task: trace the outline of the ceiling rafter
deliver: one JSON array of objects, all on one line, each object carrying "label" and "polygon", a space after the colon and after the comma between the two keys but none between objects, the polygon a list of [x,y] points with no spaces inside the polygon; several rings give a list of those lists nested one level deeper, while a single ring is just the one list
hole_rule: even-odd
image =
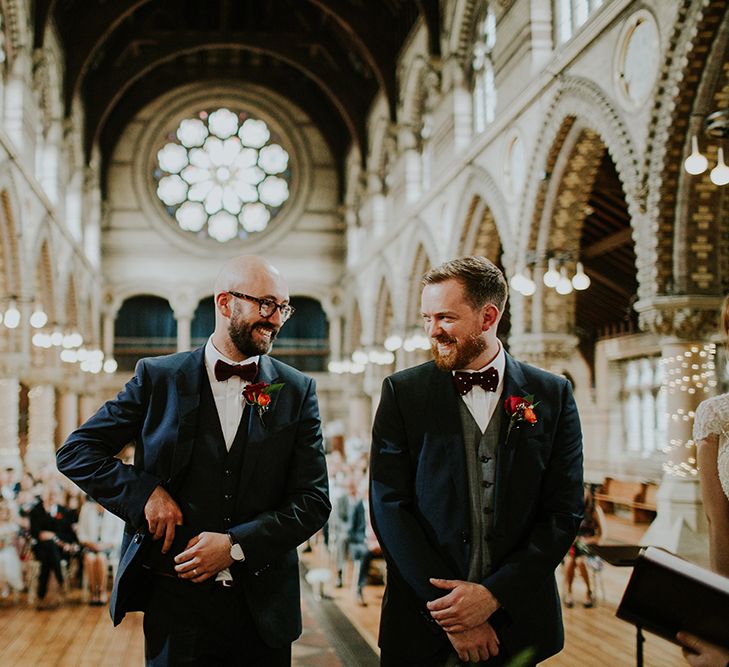
[{"label": "ceiling rafter", "polygon": [[87,139],[87,152],[99,136],[105,121],[113,108],[126,93],[132,85],[158,67],[176,58],[187,54],[218,49],[252,51],[264,54],[285,62],[301,72],[315,83],[338,111],[348,129],[352,141],[363,153],[366,148],[366,139],[364,121],[364,111],[357,113],[364,101],[357,99],[351,89],[341,85],[340,80],[328,78],[329,73],[318,66],[316,62],[305,58],[304,53],[293,44],[276,44],[275,49],[269,39],[262,39],[254,33],[231,35],[201,35],[193,40],[187,40],[185,49],[181,51],[179,39],[172,35],[163,42],[159,42],[153,47],[146,47],[138,57],[125,63],[118,77],[102,76],[98,73],[88,78],[88,85],[93,94],[89,96]]}]

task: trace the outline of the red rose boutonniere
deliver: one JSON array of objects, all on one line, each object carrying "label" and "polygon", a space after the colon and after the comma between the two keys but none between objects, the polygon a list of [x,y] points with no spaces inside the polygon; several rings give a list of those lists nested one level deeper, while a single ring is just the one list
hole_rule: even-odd
[{"label": "red rose boutonniere", "polygon": [[280,390],[284,385],[284,383],[270,384],[261,382],[259,383],[253,383],[246,386],[243,391],[243,398],[245,403],[255,407],[261,420],[265,412],[267,412],[272,399],[271,394]]},{"label": "red rose boutonniere", "polygon": [[530,424],[534,424],[538,421],[535,409],[538,404],[534,399],[534,395],[528,395],[521,397],[512,395],[507,398],[504,404],[505,409],[510,418],[507,433],[507,439],[513,427],[522,422],[526,422]]}]

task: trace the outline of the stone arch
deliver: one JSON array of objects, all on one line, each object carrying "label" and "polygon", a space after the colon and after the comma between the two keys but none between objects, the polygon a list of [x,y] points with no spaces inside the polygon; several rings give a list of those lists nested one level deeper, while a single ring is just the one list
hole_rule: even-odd
[{"label": "stone arch", "polygon": [[409,285],[406,314],[406,326],[408,329],[413,328],[420,328],[421,322],[420,297],[421,291],[421,281],[423,276],[426,272],[433,264],[424,244],[420,243],[416,248],[411,265],[412,268],[409,275]]},{"label": "stone arch", "polygon": [[[549,183],[544,194],[544,202],[541,212],[535,209],[528,250],[534,257],[541,258],[557,254],[569,257],[573,263],[578,259],[581,230],[586,214],[586,207],[606,147],[598,134],[580,121],[567,122],[569,128],[564,136],[561,145],[554,145],[555,152],[550,153],[551,175]],[[535,299],[540,299],[539,317],[532,324],[532,329],[552,333],[572,331],[574,324],[574,293],[562,297],[538,284]]]},{"label": "stone arch", "polygon": [[[488,237],[489,233],[495,233],[504,248],[510,247],[511,229],[506,202],[495,181],[486,170],[474,166],[458,201],[451,240],[450,256],[461,256],[471,254],[481,254],[494,251]],[[485,254],[491,261],[496,261],[492,255]]]},{"label": "stone arch", "polygon": [[388,166],[389,154],[393,140],[392,129],[392,125],[387,116],[383,113],[375,118],[372,123],[372,128],[370,132],[370,142],[369,155],[367,161],[367,169],[369,174],[376,174],[384,180],[387,174]]},{"label": "stone arch", "polygon": [[457,0],[454,7],[453,16],[448,45],[448,55],[455,56],[464,72],[468,69],[468,58],[473,41],[476,28],[476,24],[482,10],[483,3],[478,0]]},{"label": "stone arch", "polygon": [[402,102],[398,117],[399,124],[406,126],[418,133],[422,125],[422,117],[426,102],[427,94],[426,78],[430,70],[430,66],[426,57],[418,54],[411,62],[404,77],[404,83],[402,87]]},{"label": "stone arch", "polygon": [[344,339],[344,344],[341,356],[349,358],[354,351],[360,348],[363,329],[362,324],[362,319],[360,305],[358,300],[355,296],[351,301],[349,308],[349,316],[346,320],[347,324],[347,330]]},{"label": "stone arch", "polygon": [[[599,136],[606,147],[617,170],[632,220],[638,219],[641,212],[639,195],[640,185],[637,152],[626,122],[601,89],[591,81],[576,77],[568,77],[562,81],[549,110],[540,133],[541,140],[538,144],[527,178],[527,183],[520,206],[522,219],[534,220],[544,203],[552,169],[559,154],[563,141],[573,122],[578,119]],[[523,253],[531,243],[532,227],[523,226],[524,234],[518,241],[518,252]]]},{"label": "stone arch", "polygon": [[[692,135],[700,135],[704,117],[711,111],[729,108],[729,6],[723,0],[709,0],[701,4],[684,0],[679,9],[664,68],[662,81],[655,98],[651,122],[653,128],[645,154],[644,176],[646,223],[655,232],[645,239],[646,259],[639,268],[641,299],[673,294],[716,294],[729,290],[729,271],[723,269],[729,260],[729,232],[720,225],[726,214],[726,197],[708,180],[708,176],[690,177],[683,169],[683,157],[688,154]],[[709,149],[709,160],[716,160],[715,148]]]},{"label": "stone arch", "polygon": [[18,240],[18,225],[16,221],[15,212],[19,210],[17,203],[8,188],[3,188],[0,193],[0,295],[18,295],[23,285],[22,265]]},{"label": "stone arch", "polygon": [[8,51],[8,63],[12,64],[13,57],[21,51],[21,49],[30,43],[28,28],[28,10],[25,0],[2,0],[2,8],[5,16],[6,26],[6,34],[9,40]]},{"label": "stone arch", "polygon": [[380,279],[375,306],[374,320],[375,324],[374,338],[373,342],[377,345],[382,345],[388,335],[392,333],[392,327],[394,311],[393,306],[392,291],[384,274]]}]

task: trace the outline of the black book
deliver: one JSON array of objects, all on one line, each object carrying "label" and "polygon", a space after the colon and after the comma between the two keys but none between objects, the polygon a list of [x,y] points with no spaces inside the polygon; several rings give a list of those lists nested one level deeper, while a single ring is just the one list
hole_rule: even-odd
[{"label": "black book", "polygon": [[653,547],[647,547],[640,554],[635,563],[633,572],[616,613],[619,618],[676,643],[675,635],[679,630],[687,631],[722,647],[729,648],[729,579],[685,560],[667,551]]}]

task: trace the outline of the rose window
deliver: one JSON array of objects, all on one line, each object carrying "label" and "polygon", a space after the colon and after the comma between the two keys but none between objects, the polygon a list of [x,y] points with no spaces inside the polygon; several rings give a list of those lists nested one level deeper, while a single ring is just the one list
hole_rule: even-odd
[{"label": "rose window", "polygon": [[158,152],[154,176],[157,182],[157,195],[181,229],[224,242],[237,238],[245,238],[254,233],[263,231],[288,199],[290,177],[289,154],[278,142],[265,122],[246,113],[235,113],[225,107],[210,113],[203,111],[196,117],[183,120],[164,146]]}]

